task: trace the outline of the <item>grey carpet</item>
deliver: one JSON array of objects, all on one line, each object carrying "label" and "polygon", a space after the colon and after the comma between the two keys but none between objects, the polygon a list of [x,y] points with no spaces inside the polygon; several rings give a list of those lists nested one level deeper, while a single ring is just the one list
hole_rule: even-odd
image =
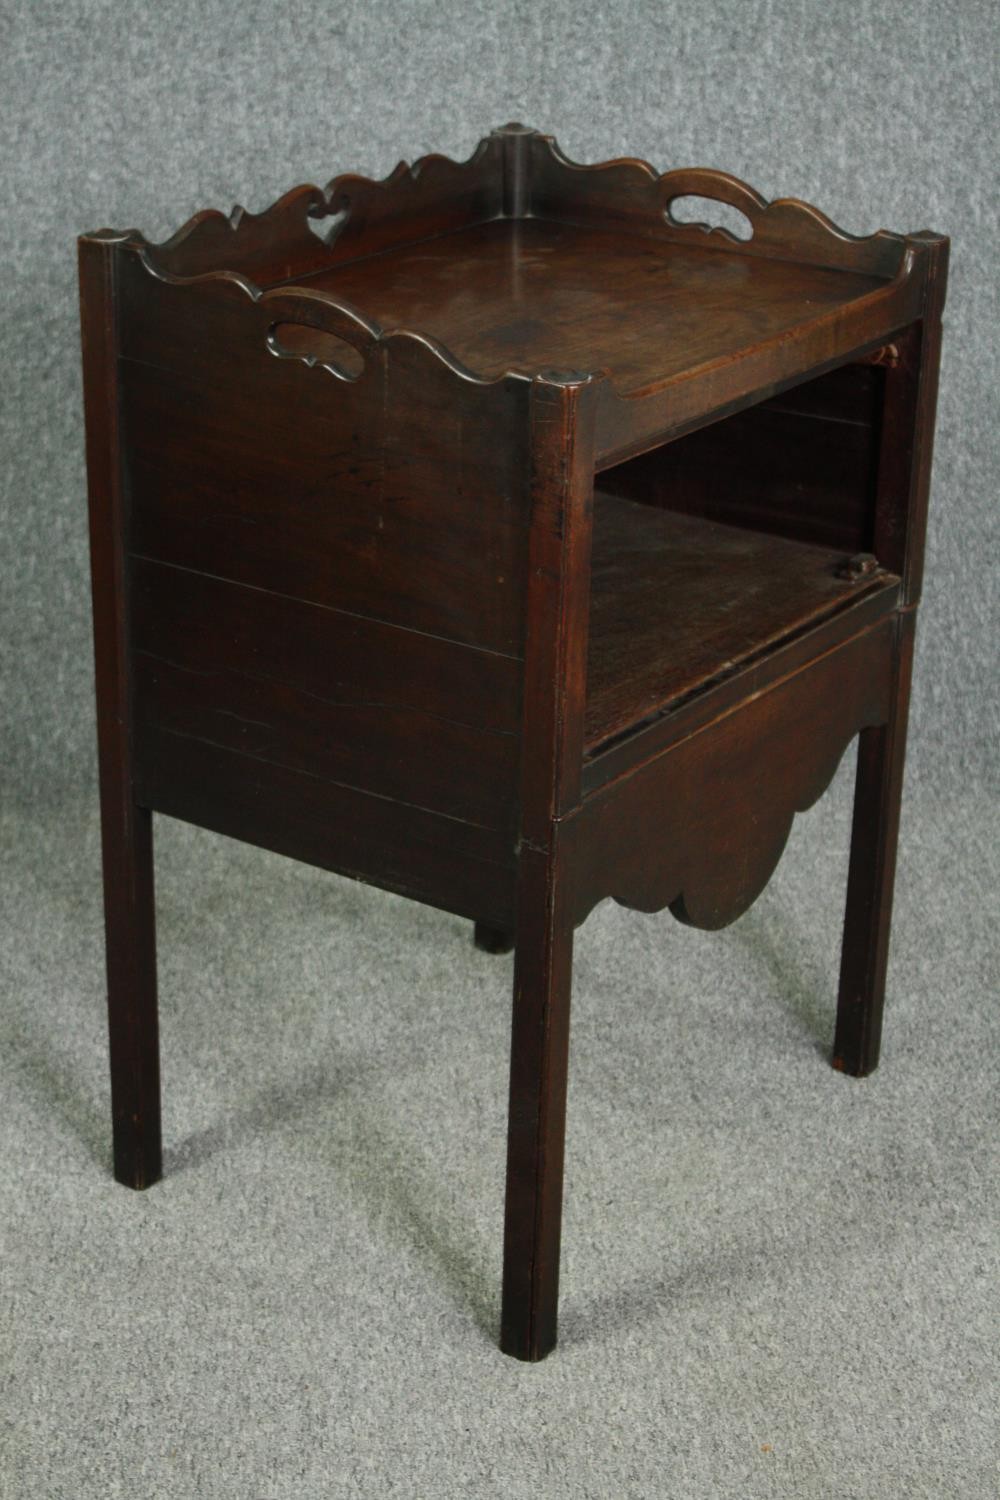
[{"label": "grey carpet", "polygon": [[996,942],[989,913],[959,892],[958,872],[980,887],[995,881],[997,840],[976,799],[919,790],[908,800],[884,1064],[868,1081],[846,1080],[827,1065],[849,816],[849,762],[830,797],[797,822],[786,857],[763,899],[726,934],[710,936],[611,906],[599,908],[577,937],[561,1346],[542,1366],[516,1365],[496,1349],[510,962],[477,953],[467,923],[163,820],[158,855],[167,1178],[139,1195],[110,1180],[95,820],[77,811],[5,824],[14,856],[1,918],[18,939],[3,952],[4,1150],[2,1186],[4,1497],[625,1496],[991,1497],[996,1478],[997,1089]]},{"label": "grey carpet", "polygon": [[[670,3],[291,4],[0,2],[0,179],[4,201],[0,429],[0,1121],[0,1498],[294,1500],[347,1496],[733,1497],[990,1497],[997,1491],[997,936],[997,528],[996,23],[991,3]],[[849,763],[820,807],[799,820],[777,877],[752,912],[721,936],[602,906],[577,939],[561,1346],[538,1368],[508,1362],[496,1349],[510,961],[477,954],[465,923],[167,822],[157,825],[167,1179],[143,1196],[110,1181],[74,250],[78,230],[135,224],[160,238],[203,205],[263,207],[292,183],[349,168],[380,174],[429,148],[464,157],[487,129],[514,116],[554,132],[573,158],[642,154],[663,167],[700,162],[731,169],[765,192],[810,198],[853,232],[931,227],[954,236],[925,604],[922,611],[884,1066],[870,1081],[845,1080],[827,1067],[849,820]]]}]

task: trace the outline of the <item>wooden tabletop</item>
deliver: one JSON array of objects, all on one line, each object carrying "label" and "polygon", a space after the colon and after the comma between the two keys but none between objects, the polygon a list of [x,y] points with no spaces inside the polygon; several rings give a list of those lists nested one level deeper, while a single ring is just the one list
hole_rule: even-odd
[{"label": "wooden tabletop", "polygon": [[309,285],[327,290],[388,330],[402,326],[436,337],[480,378],[494,378],[509,370],[531,375],[547,370],[606,371],[621,394],[632,395],[691,370],[787,334],[884,286],[880,277],[742,254],[711,247],[689,247],[650,237],[559,222],[527,219],[492,221],[328,268],[309,279]]}]

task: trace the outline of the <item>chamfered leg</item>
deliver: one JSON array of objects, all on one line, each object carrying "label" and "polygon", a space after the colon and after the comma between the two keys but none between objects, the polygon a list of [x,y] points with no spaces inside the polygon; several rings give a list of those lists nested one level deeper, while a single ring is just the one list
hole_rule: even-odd
[{"label": "chamfered leg", "polygon": [[906,739],[913,647],[914,613],[910,611],[899,616],[892,708],[887,724],[863,730],[859,741],[853,823],[836,1028],[832,1060],[834,1068],[859,1077],[873,1072],[879,1062]]},{"label": "chamfered leg", "polygon": [[554,862],[548,856],[526,848],[521,854],[520,890],[515,956],[501,1338],[502,1351],[524,1360],[541,1360],[556,1343],[573,929],[555,878]]},{"label": "chamfered leg", "polygon": [[79,256],[97,717],[115,1175],[125,1185],[142,1189],[162,1174],[151,812],[134,801],[129,669],[127,509],[120,438],[118,255],[127,236],[102,231],[79,240]]}]

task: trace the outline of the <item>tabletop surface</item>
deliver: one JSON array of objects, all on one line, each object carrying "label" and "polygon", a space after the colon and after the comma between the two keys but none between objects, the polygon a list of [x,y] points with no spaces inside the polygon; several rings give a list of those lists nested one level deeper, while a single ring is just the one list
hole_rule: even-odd
[{"label": "tabletop surface", "polygon": [[736,357],[743,351],[817,320],[885,285],[883,278],[707,247],[688,247],[642,235],[544,220],[495,220],[331,267],[310,277],[307,284],[326,290],[387,329],[403,327],[435,337],[478,376],[492,379],[509,370],[531,375],[547,369],[609,374],[620,393],[634,394],[705,365]]}]

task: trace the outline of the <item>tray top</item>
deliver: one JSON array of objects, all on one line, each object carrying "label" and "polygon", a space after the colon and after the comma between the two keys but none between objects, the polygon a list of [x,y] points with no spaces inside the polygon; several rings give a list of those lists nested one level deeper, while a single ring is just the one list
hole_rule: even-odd
[{"label": "tray top", "polygon": [[331,267],[308,278],[308,283],[351,305],[385,329],[410,328],[438,339],[480,378],[495,378],[509,370],[533,376],[550,368],[608,374],[621,394],[640,394],[647,387],[784,334],[885,285],[882,278],[701,247],[690,247],[642,236],[558,222],[528,219],[496,220]]},{"label": "tray top", "polygon": [[[337,340],[369,349],[380,341],[418,339],[459,378],[488,383],[510,377],[600,381],[595,422],[597,464],[602,467],[852,358],[878,357],[899,330],[919,318],[945,240],[929,233],[852,235],[797,198],[766,200],[737,178],[708,168],[682,168],[659,174],[647,163],[630,157],[587,166],[568,160],[551,136],[511,124],[488,135],[464,163],[432,153],[378,181],[351,174],[294,189],[262,213],[202,211],[163,244],[152,245],[137,231],[99,231],[163,282],[195,285],[193,305],[237,292],[281,313],[286,326],[299,325],[292,342],[278,340],[293,356],[343,375]],[[738,238],[721,226],[678,219],[673,206],[684,199],[723,204],[743,214],[748,233]]]}]

